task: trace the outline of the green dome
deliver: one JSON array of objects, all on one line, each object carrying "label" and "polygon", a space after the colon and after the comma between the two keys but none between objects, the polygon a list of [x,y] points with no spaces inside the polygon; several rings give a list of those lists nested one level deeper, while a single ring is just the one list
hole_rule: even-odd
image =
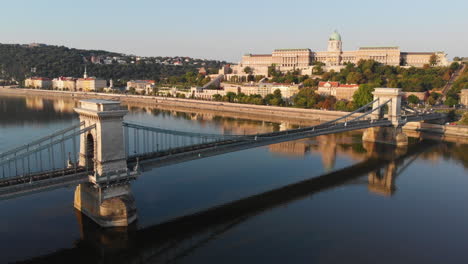
[{"label": "green dome", "polygon": [[329,40],[340,41],[341,41],[341,37],[339,33],[335,30],[331,35],[330,34]]}]

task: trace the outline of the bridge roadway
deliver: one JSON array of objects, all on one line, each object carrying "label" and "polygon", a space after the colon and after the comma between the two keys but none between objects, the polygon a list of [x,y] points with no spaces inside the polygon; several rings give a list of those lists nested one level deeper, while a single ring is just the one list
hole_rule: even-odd
[{"label": "bridge roadway", "polygon": [[[323,135],[346,132],[374,127],[390,127],[393,125],[391,121],[384,119],[379,120],[367,120],[337,123],[333,122],[328,122],[315,126],[290,130],[260,134],[255,136],[251,135],[244,138],[224,140],[224,141],[195,145],[173,149],[163,152],[156,152],[144,155],[139,155],[128,157],[128,164],[132,166],[136,164],[137,159],[143,171],[174,164],[223,154],[278,143]],[[432,120],[441,118],[440,114],[427,114],[423,115],[408,116],[404,123],[425,120]]]},{"label": "bridge roadway", "polygon": [[[141,170],[146,171],[151,169],[194,160],[257,147],[315,136],[332,134],[375,127],[392,127],[392,122],[385,119],[378,120],[368,120],[345,122],[338,123],[332,122],[328,122],[315,126],[290,130],[253,135],[232,139],[210,143],[199,144],[186,147],[176,148],[166,151],[158,152],[142,155],[130,156],[127,160],[128,167],[132,168],[138,163]],[[68,186],[72,186],[89,181],[89,175],[94,173],[89,171],[87,173],[84,167],[77,167],[68,169],[36,174],[25,177],[21,177],[9,178],[0,180],[0,200],[9,199],[29,193],[39,192]],[[435,119],[439,119],[441,115],[435,114],[426,114],[422,115],[408,116],[404,121],[408,122]],[[124,181],[129,179],[120,179]]]},{"label": "bridge roadway", "polygon": [[[387,166],[391,163],[401,164],[437,145],[437,141],[423,141],[416,144],[409,146],[407,152],[402,155],[384,158],[380,156],[363,161],[354,165],[266,192],[214,207],[192,214],[184,216],[159,224],[138,230],[124,230],[122,234],[117,230],[102,229],[93,222],[83,217],[77,211],[82,236],[75,248],[67,249],[62,249],[56,252],[26,260],[27,263],[67,263],[71,259],[81,263],[161,263],[174,262],[240,224],[262,213],[315,194],[345,185],[369,173]],[[392,153],[392,150],[384,148],[390,146],[384,146],[379,152]]]}]

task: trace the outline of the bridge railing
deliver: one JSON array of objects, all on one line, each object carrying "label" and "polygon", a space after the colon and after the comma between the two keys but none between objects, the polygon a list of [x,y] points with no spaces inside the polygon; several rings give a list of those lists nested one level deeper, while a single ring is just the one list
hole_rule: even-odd
[{"label": "bridge railing", "polygon": [[27,144],[11,149],[11,150],[0,153],[0,161],[8,159],[10,159],[13,157],[18,156],[24,153],[31,151],[40,146],[48,143],[52,140],[53,140],[71,131],[73,131],[79,128],[83,125],[84,125],[84,121],[80,123],[61,130],[60,130],[49,135],[35,140],[30,142]]},{"label": "bridge railing", "polygon": [[243,135],[215,134],[179,131],[158,128],[136,123],[125,122],[123,123],[125,146],[125,150],[127,157],[133,157],[153,153],[160,153],[191,146],[216,144],[220,142],[246,140],[252,139],[255,136]]},{"label": "bridge railing", "polygon": [[82,123],[59,131],[48,136],[25,145],[0,154],[0,181],[13,178],[27,177],[31,175],[45,174],[62,170],[78,167],[79,152],[80,144],[80,135],[90,130],[95,128],[95,125],[81,129]]}]

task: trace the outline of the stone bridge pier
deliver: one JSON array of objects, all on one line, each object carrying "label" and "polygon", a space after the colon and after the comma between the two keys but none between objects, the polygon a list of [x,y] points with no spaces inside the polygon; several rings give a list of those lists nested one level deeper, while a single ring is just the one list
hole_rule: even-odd
[{"label": "stone bridge pier", "polygon": [[373,109],[390,100],[386,107],[381,108],[371,114],[371,120],[377,120],[385,117],[392,122],[393,126],[391,127],[374,127],[366,129],[363,134],[363,141],[375,142],[391,144],[399,146],[404,146],[408,145],[408,137],[402,130],[402,126],[404,123],[401,119],[401,103],[403,94],[400,88],[375,88],[373,94],[375,102],[374,101]]},{"label": "stone bridge pier", "polygon": [[103,227],[110,227],[127,226],[137,219],[137,212],[134,198],[129,183],[108,187],[100,187],[91,183],[84,183],[77,186],[75,191],[74,204],[75,208],[98,224]]},{"label": "stone bridge pier", "polygon": [[74,109],[79,115],[80,121],[84,123],[83,128],[95,125],[94,129],[82,134],[80,140],[80,154],[79,165],[86,167],[89,171],[89,182],[80,185],[76,188],[74,206],[78,210],[103,227],[126,226],[135,220],[137,216],[135,205],[129,182],[137,176],[138,172],[127,168],[122,121],[128,111],[122,109],[119,101],[97,100],[81,100],[79,107]]}]

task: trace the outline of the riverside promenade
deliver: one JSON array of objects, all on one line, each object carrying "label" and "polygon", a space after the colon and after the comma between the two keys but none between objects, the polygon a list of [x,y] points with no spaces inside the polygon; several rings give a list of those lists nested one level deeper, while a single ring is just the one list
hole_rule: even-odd
[{"label": "riverside promenade", "polygon": [[[105,93],[60,91],[16,88],[5,88],[0,87],[0,95],[25,96],[36,96],[60,98],[85,99],[94,99],[117,100],[130,105],[148,106],[191,111],[206,111],[230,114],[234,114],[238,117],[269,120],[286,119],[295,123],[321,122],[333,120],[348,114],[347,112],[296,108],[245,104],[211,101],[154,96],[132,95]],[[443,139],[447,137],[468,138],[468,126],[458,126],[430,124],[418,122],[410,122],[402,128],[408,131],[423,132],[438,135]]]}]

